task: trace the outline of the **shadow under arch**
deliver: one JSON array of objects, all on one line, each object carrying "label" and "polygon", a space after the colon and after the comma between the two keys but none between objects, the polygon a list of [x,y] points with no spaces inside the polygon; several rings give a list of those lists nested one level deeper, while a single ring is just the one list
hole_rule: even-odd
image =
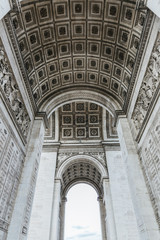
[{"label": "shadow under arch", "polygon": [[[107,169],[100,161],[93,157],[88,155],[76,155],[70,157],[63,162],[61,164],[58,169],[56,174],[56,178],[61,179],[62,183],[62,189],[61,196],[64,197],[65,197],[70,188],[78,183],[85,183],[91,185],[96,191],[99,197],[103,195],[103,190],[101,184],[103,178],[108,178],[108,173]],[[92,167],[97,174],[99,174],[99,181],[96,179],[95,181],[92,177],[91,179],[90,172],[88,176],[86,175],[80,175],[76,177],[65,183],[64,184],[63,177],[63,176],[69,168],[71,169],[77,166],[82,164],[83,168],[87,168],[87,166],[88,166]]]},{"label": "shadow under arch", "polygon": [[121,110],[121,106],[120,105],[113,97],[109,96],[108,97],[96,92],[88,90],[72,90],[74,91],[69,91],[61,94],[53,98],[53,97],[44,102],[40,108],[39,111],[44,112],[46,112],[48,118],[57,108],[58,108],[67,103],[69,103],[75,101],[83,101],[92,102],[97,104],[108,110],[110,114],[114,117],[115,115],[115,111],[117,110]]}]

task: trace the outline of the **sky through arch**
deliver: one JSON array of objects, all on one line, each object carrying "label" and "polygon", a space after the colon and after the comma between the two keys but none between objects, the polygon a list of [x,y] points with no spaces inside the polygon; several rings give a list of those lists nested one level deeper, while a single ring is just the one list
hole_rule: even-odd
[{"label": "sky through arch", "polygon": [[99,204],[97,200],[97,194],[95,190],[90,186],[88,184],[84,184],[80,183],[72,187],[69,191],[67,195],[67,199],[65,217],[65,240],[102,240],[101,234],[100,217]]}]

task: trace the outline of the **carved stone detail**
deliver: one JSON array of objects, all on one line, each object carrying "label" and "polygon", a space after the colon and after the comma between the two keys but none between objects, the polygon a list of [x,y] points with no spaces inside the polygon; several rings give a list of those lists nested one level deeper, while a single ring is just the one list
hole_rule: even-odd
[{"label": "carved stone detail", "polygon": [[81,152],[82,151],[78,152],[79,151],[75,152],[63,152],[58,154],[58,165],[61,165],[64,161],[72,156],[79,155],[89,155],[95,158],[99,161],[104,165],[106,165],[106,161],[105,154],[104,152],[85,151]]},{"label": "carved stone detail", "polygon": [[140,129],[143,123],[145,117],[147,113],[149,107],[160,82],[160,33],[159,33],[154,47],[150,58],[144,78],[142,82],[141,86],[137,100],[134,111],[133,112],[132,118],[136,128],[138,130]]},{"label": "carved stone detail", "polygon": [[151,126],[145,139],[139,152],[139,154],[143,171],[146,181],[146,185],[147,185],[151,200],[155,213],[156,218],[159,225],[160,227],[160,173],[159,175],[160,167],[160,151],[159,147],[160,137],[160,110],[159,110],[154,121]]},{"label": "carved stone detail", "polygon": [[24,162],[24,154],[21,150],[19,146],[14,139],[14,137],[11,133],[11,132],[6,123],[6,119],[4,119],[0,111],[0,167],[0,197],[1,195],[0,202],[0,239],[5,239],[6,233],[8,230],[8,226],[9,226],[16,197],[19,184],[22,170]]},{"label": "carved stone detail", "polygon": [[26,109],[18,86],[15,79],[13,72],[11,68],[4,48],[2,42],[0,38],[0,88],[1,90],[4,94],[10,106],[13,111],[15,117],[24,137],[26,138],[30,124],[30,119]]}]

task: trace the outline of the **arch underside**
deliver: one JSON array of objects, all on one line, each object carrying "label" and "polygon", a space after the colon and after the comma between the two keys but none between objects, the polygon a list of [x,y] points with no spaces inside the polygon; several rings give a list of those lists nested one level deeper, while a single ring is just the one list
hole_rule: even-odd
[{"label": "arch underside", "polygon": [[114,1],[106,0],[108,1],[101,0],[94,2],[90,0],[83,0],[77,1],[75,0],[51,1],[26,0],[21,2],[21,12],[17,13],[11,13],[11,18],[21,54],[28,77],[27,83],[33,94],[38,110],[48,103],[48,102],[64,93],[68,94],[72,90],[82,91],[87,90],[114,100],[121,109],[126,99],[127,92],[129,87],[143,27],[145,22],[146,10],[142,9],[137,9],[137,5],[136,1],[128,1],[118,0]]},{"label": "arch underside", "polygon": [[104,178],[108,178],[107,168],[100,161],[95,158],[88,155],[76,155],[71,157],[70,157],[66,160],[59,166],[57,171],[56,178],[61,179],[62,187],[61,193],[63,197],[65,197],[72,186],[78,183],[87,183],[91,185],[96,190],[98,195],[101,196],[103,195],[103,191],[102,180]]}]

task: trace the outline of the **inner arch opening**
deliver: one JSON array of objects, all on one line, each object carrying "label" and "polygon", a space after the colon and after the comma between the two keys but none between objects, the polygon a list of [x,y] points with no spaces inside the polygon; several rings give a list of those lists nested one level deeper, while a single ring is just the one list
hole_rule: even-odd
[{"label": "inner arch opening", "polygon": [[99,207],[97,199],[98,195],[94,188],[88,184],[84,183],[79,183],[70,188],[69,192],[67,194],[67,200],[65,214],[65,235],[64,240],[102,240],[101,230],[100,215]]}]

